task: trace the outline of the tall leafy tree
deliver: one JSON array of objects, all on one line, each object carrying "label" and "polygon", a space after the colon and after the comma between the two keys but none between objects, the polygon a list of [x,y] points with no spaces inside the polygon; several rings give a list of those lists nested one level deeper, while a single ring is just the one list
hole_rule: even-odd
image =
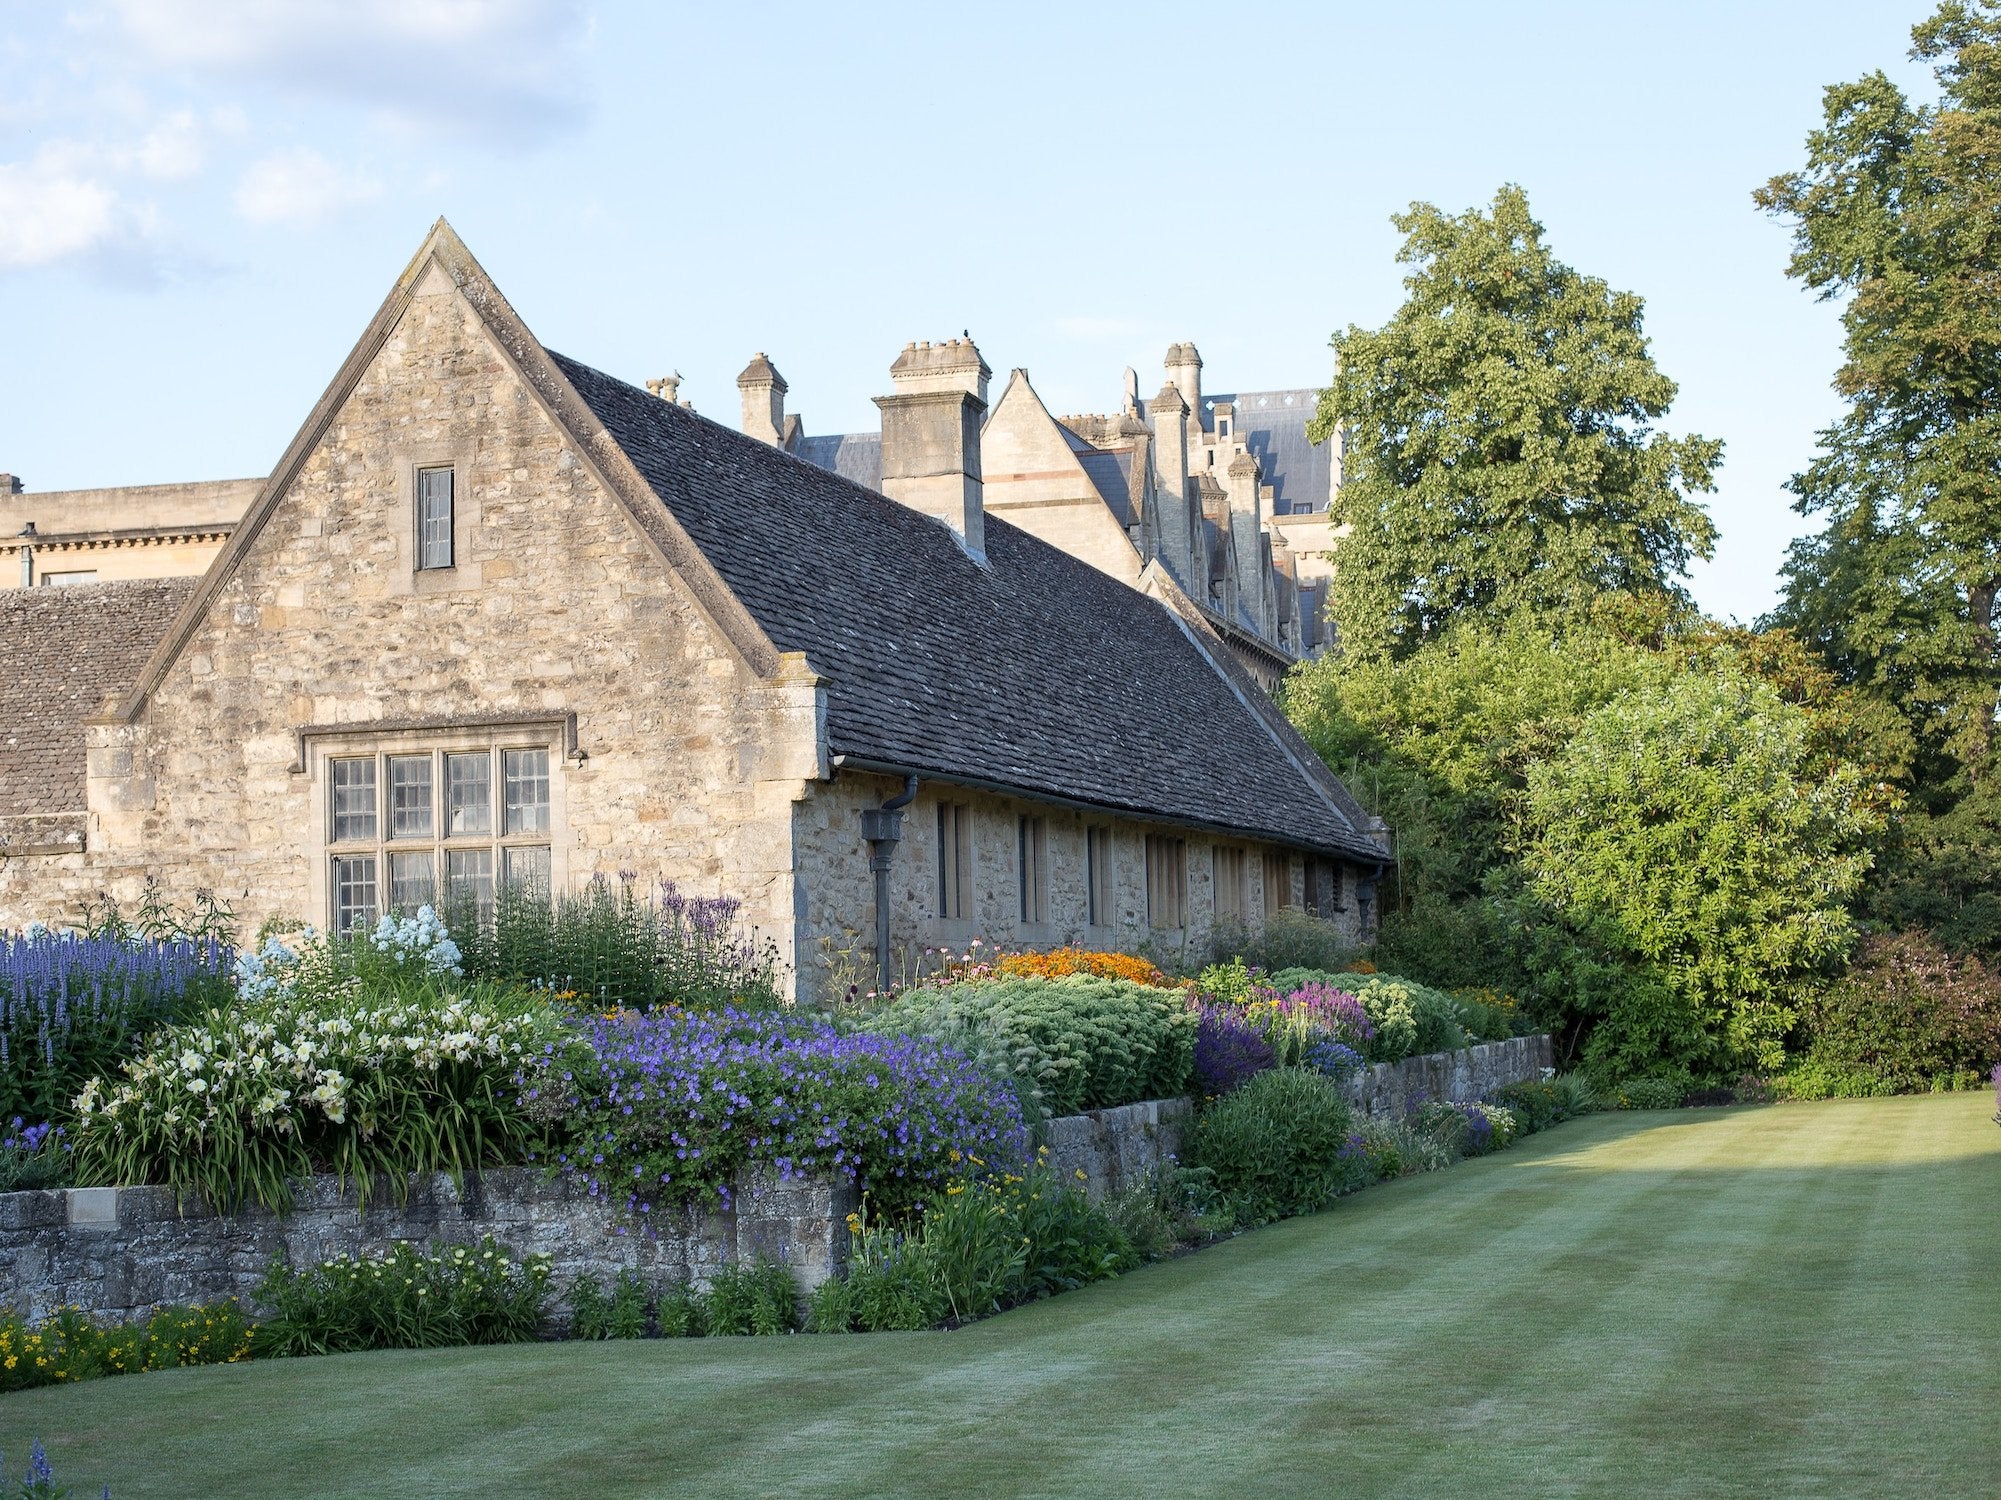
[{"label": "tall leafy tree", "polygon": [[1965,945],[2001,947],[2001,763],[1996,730],[2001,711],[2001,7],[1992,0],[1949,0],[1914,30],[1913,58],[1933,62],[1940,92],[1935,102],[1914,104],[1881,72],[1825,91],[1823,127],[1809,136],[1805,168],[1774,179],[1755,195],[1760,205],[1794,225],[1792,275],[1825,298],[1843,298],[1844,358],[1835,383],[1850,405],[1842,419],[1821,435],[1821,453],[1791,484],[1801,513],[1825,518],[1825,529],[1792,548],[1784,603],[1773,618],[1816,643],[1837,672],[1900,710],[1910,728],[1912,809],[1876,894],[1884,915],[1934,926]]},{"label": "tall leafy tree", "polygon": [[1715,527],[1690,492],[1709,490],[1721,443],[1655,431],[1677,388],[1654,364],[1642,327],[1642,301],[1555,259],[1521,189],[1508,185],[1482,210],[1452,216],[1421,202],[1392,220],[1405,237],[1406,300],[1388,324],[1374,331],[1351,326],[1333,339],[1339,366],[1311,427],[1317,441],[1345,428],[1347,460],[1332,519],[1351,530],[1341,543],[1331,603],[1345,652],[1356,658],[1405,657],[1467,616],[1490,624],[1521,616],[1547,624],[1583,617],[1602,594],[1677,594],[1690,559],[1710,555]]}]

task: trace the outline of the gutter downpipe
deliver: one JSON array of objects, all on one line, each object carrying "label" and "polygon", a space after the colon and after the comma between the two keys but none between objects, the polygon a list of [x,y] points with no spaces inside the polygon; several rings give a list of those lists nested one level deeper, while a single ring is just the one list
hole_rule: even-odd
[{"label": "gutter downpipe", "polygon": [[876,941],[877,996],[886,995],[890,988],[889,878],[897,845],[900,840],[903,811],[916,797],[920,778],[911,771],[901,794],[874,808],[864,808],[861,813],[862,833],[870,848],[869,866],[874,882]]}]

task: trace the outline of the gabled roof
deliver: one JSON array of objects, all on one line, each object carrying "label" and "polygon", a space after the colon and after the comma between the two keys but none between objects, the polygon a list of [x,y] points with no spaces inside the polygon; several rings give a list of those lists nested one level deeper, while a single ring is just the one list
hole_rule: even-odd
[{"label": "gabled roof", "polygon": [[1385,857],[1347,793],[1254,685],[1218,663],[1230,654],[1206,627],[1165,611],[1160,603],[990,514],[984,567],[967,556],[945,527],[906,506],[561,355],[552,356],[569,383],[779,651],[802,652],[827,685],[832,753],[872,765],[891,766],[1374,860]]},{"label": "gabled roof", "polygon": [[191,577],[0,590],[0,817],[84,812],[86,764],[84,725],[108,697],[126,691],[199,580]]}]

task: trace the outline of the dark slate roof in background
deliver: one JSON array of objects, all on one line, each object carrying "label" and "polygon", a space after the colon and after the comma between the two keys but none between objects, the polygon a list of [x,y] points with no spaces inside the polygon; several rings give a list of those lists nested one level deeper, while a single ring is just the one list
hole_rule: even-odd
[{"label": "dark slate roof in background", "polygon": [[1215,670],[1161,604],[991,515],[985,521],[990,568],[973,563],[943,526],[887,498],[557,354],[555,361],[659,497],[780,650],[802,652],[827,681],[830,741],[837,754],[1263,837],[1275,842],[1380,859],[1384,851],[1358,831],[1360,809],[1249,680]]},{"label": "dark slate roof in background", "polygon": [[803,438],[799,445],[799,458],[871,489],[879,489],[881,469],[881,440],[878,432],[833,435]]},{"label": "dark slate roof in background", "polygon": [[85,809],[85,749],[83,725],[109,695],[127,690],[199,580],[190,578],[0,590],[0,816],[78,812]]},{"label": "dark slate roof in background", "polygon": [[1275,514],[1326,511],[1330,496],[1332,444],[1311,444],[1305,430],[1317,407],[1319,392],[1309,389],[1235,393],[1204,393],[1205,425],[1213,428],[1213,407],[1219,403],[1233,403],[1238,436],[1260,465],[1261,483],[1272,487]]}]

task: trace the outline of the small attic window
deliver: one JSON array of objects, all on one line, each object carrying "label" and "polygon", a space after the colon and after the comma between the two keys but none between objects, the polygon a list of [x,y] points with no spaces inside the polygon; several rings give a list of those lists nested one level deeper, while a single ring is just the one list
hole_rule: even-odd
[{"label": "small attic window", "polygon": [[1228,416],[1218,416],[1218,433],[1220,437],[1227,438],[1231,435],[1232,419]]},{"label": "small attic window", "polygon": [[420,570],[447,569],[454,566],[454,469],[450,466],[418,468],[416,478],[417,565]]}]

